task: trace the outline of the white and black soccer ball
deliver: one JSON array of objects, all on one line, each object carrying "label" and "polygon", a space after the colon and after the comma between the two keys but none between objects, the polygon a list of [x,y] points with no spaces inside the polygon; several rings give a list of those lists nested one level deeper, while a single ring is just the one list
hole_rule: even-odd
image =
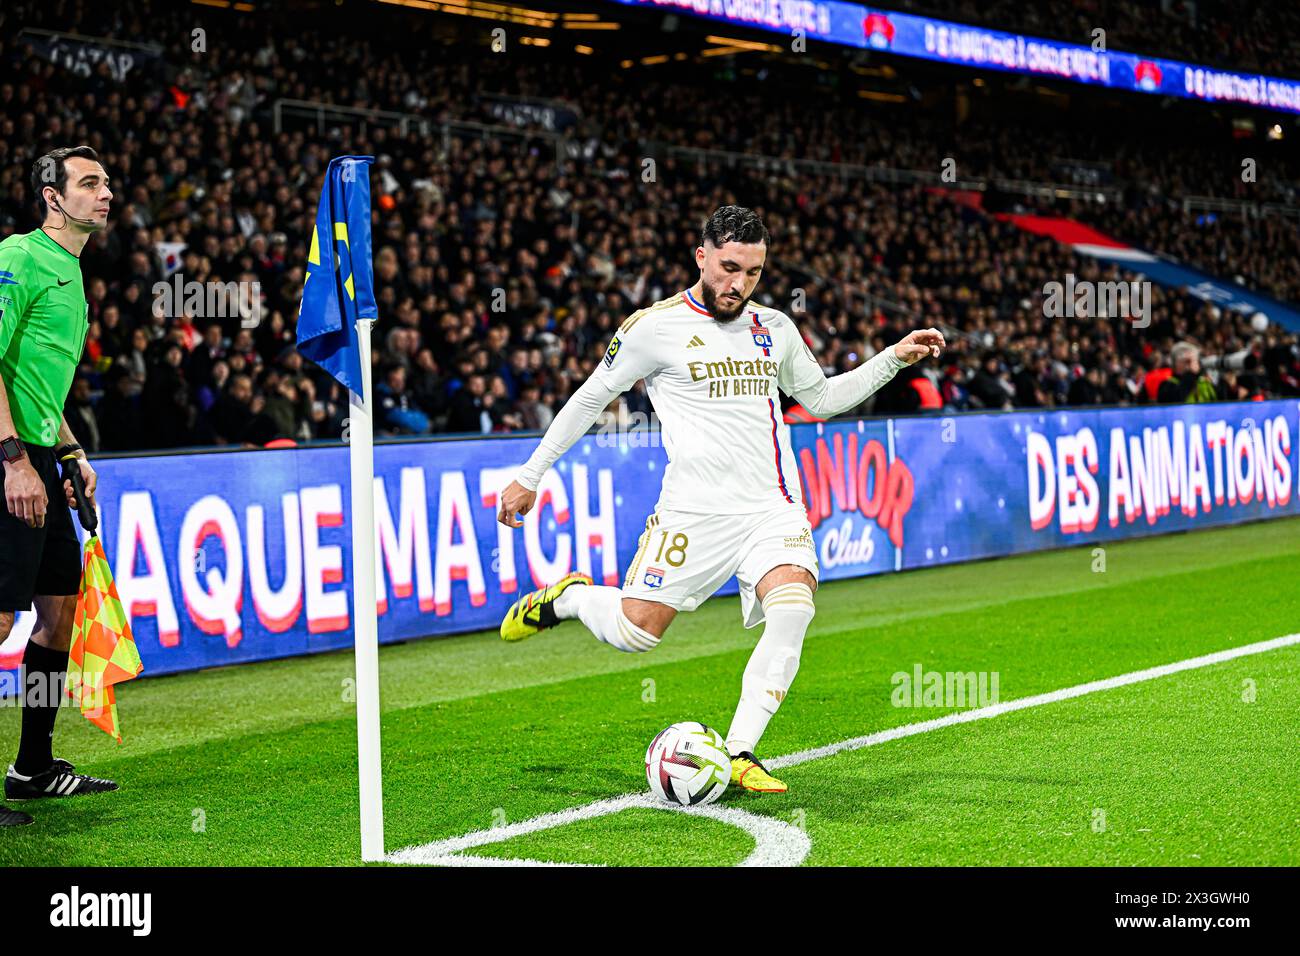
[{"label": "white and black soccer ball", "polygon": [[719,798],[725,790],[731,778],[731,762],[723,739],[718,732],[699,722],[686,720],[675,724],[660,732],[650,744],[645,759],[647,780],[652,793],[665,801],[687,806],[711,803]]}]

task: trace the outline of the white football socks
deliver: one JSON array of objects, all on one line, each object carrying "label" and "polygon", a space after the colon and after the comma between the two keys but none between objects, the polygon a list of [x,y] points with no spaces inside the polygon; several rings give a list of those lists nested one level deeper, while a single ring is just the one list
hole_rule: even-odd
[{"label": "white football socks", "polygon": [[578,619],[600,640],[627,653],[650,651],[660,643],[659,638],[630,621],[623,613],[621,588],[581,584],[568,587],[554,602],[554,609],[560,619]]},{"label": "white football socks", "polygon": [[803,640],[815,613],[812,589],[806,584],[792,582],[770,588],[762,602],[765,614],[764,631],[749,660],[742,679],[742,693],[727,736],[727,748],[731,755],[754,751],[768,724],[788,692],[798,669]]}]

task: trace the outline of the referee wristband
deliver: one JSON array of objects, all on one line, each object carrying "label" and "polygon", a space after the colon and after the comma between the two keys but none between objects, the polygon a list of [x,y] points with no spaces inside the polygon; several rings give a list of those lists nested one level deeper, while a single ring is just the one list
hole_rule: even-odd
[{"label": "referee wristband", "polygon": [[25,447],[20,439],[16,436],[11,436],[0,441],[0,459],[7,463],[14,463],[23,459],[26,454]]}]

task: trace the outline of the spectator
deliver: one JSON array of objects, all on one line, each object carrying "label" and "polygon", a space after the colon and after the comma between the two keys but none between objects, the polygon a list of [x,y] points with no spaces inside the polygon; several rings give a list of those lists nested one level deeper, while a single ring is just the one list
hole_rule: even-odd
[{"label": "spectator", "polygon": [[1103,403],[1102,374],[1100,369],[1093,367],[1086,370],[1084,375],[1074,379],[1069,388],[1068,397],[1068,404],[1076,406],[1098,405]]},{"label": "spectator", "polygon": [[520,428],[527,431],[546,431],[554,417],[548,405],[542,400],[539,386],[533,381],[522,386],[520,398],[516,401],[514,410],[520,421]]},{"label": "spectator", "polygon": [[382,428],[397,434],[428,434],[431,429],[430,419],[418,406],[407,388],[406,369],[404,365],[394,365],[387,370],[383,381],[376,389],[379,417]]},{"label": "spectator", "polygon": [[214,364],[226,357],[226,345],[219,322],[212,322],[204,328],[200,342],[189,355],[186,364],[186,373],[189,381],[196,386],[206,385],[211,381]]},{"label": "spectator", "polygon": [[301,393],[291,378],[283,375],[278,370],[270,369],[263,374],[262,391],[265,396],[265,402],[262,414],[270,418],[275,427],[276,437],[298,440],[310,437],[310,429],[306,426],[310,416],[310,401]]},{"label": "spectator", "polygon": [[499,376],[492,376],[485,404],[491,420],[491,430],[498,432],[507,432],[521,429],[523,425],[522,417],[514,410],[504,380]]},{"label": "spectator", "polygon": [[64,411],[64,417],[76,440],[88,454],[92,455],[100,451],[101,447],[99,427],[95,410],[92,400],[92,392],[89,380],[83,376],[77,376],[73,383]]},{"label": "spectator", "polygon": [[978,407],[989,409],[1008,409],[1012,407],[1011,400],[1017,391],[1007,377],[1005,367],[996,353],[990,352],[985,355],[980,369],[970,381],[968,389],[972,404]]},{"label": "spectator", "polygon": [[141,396],[141,405],[151,448],[181,448],[191,443],[192,430],[196,417],[196,411],[190,402],[188,386],[180,371],[184,351],[178,343],[170,342],[163,346],[160,359],[151,369]]},{"label": "spectator", "polygon": [[125,451],[141,447],[142,426],[139,409],[139,389],[128,371],[123,366],[114,366],[107,375],[106,393],[99,406],[96,413],[100,431],[100,445],[102,451]]},{"label": "spectator", "polygon": [[422,349],[416,354],[414,364],[409,374],[409,381],[412,394],[419,406],[431,419],[444,414],[444,384],[431,350]]},{"label": "spectator", "polygon": [[217,444],[238,444],[243,442],[254,417],[252,380],[246,373],[231,374],[223,395],[214,403],[209,416],[210,427]]},{"label": "spectator", "polygon": [[446,430],[453,433],[486,433],[492,431],[492,420],[488,409],[491,403],[485,400],[486,392],[486,384],[483,376],[475,374],[470,376],[464,387],[456,391],[451,400]]},{"label": "spectator", "polygon": [[1199,351],[1195,345],[1184,341],[1176,344],[1171,351],[1172,375],[1160,384],[1156,400],[1163,404],[1188,402],[1192,403],[1211,402],[1220,398],[1214,384],[1201,370]]},{"label": "spectator", "polygon": [[[205,382],[196,388],[196,405],[202,415],[207,416],[223,391],[231,373],[228,363],[223,359],[219,359],[213,364],[211,373]],[[210,427],[205,434],[211,435]],[[209,436],[206,440],[210,442],[212,440]]]},{"label": "spectator", "polygon": [[147,356],[149,341],[147,332],[141,328],[137,328],[132,332],[130,349],[118,360],[127,373],[133,395],[139,395],[143,390],[148,377],[149,362]]}]

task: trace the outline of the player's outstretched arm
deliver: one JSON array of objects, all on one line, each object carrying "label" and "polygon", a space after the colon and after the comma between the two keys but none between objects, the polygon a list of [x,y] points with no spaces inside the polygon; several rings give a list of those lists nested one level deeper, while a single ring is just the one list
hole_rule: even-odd
[{"label": "player's outstretched arm", "polygon": [[516,516],[527,514],[534,506],[538,484],[554,462],[591,428],[602,411],[619,395],[656,369],[652,348],[653,330],[637,322],[634,314],[613,338],[599,365],[589,378],[567,401],[555,417],[530,458],[521,469],[516,479],[501,493],[498,521],[510,527],[521,527],[523,522]]},{"label": "player's outstretched arm", "polygon": [[890,381],[899,370],[928,356],[938,357],[946,344],[941,331],[931,328],[911,332],[893,346],[885,349],[860,366],[848,372],[828,378],[802,341],[789,352],[787,368],[782,371],[788,392],[818,418],[828,418],[855,407]]},{"label": "player's outstretched arm", "polygon": [[566,402],[556,415],[530,458],[521,469],[517,477],[501,494],[498,521],[511,527],[521,527],[523,522],[515,516],[527,514],[535,503],[537,487],[542,477],[555,461],[577,441],[593,425],[600,414],[623,390],[612,387],[607,380],[593,374]]}]

